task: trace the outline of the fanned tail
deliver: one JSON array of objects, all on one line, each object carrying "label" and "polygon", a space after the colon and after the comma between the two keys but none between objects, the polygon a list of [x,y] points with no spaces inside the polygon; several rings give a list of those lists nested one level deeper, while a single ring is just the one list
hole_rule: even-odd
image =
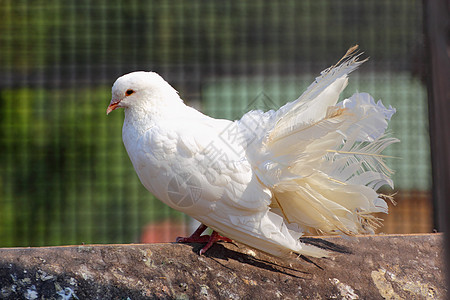
[{"label": "fanned tail", "polygon": [[351,48],[337,64],[325,70],[299,99],[282,107],[276,114],[276,122],[263,141],[256,170],[257,177],[273,192],[272,211],[282,216],[287,224],[297,224],[304,228],[328,234],[341,233],[351,235],[361,233],[370,233],[380,226],[380,220],[371,214],[379,212],[387,213],[388,208],[383,195],[378,195],[377,190],[384,185],[394,186],[390,177],[393,173],[383,160],[387,157],[381,153],[384,149],[399,140],[386,135],[387,122],[396,111],[391,107],[386,108],[379,100],[377,104],[369,94],[357,93],[337,105],[338,97],[347,84],[347,75],[365,61],[358,61],[357,46]]}]

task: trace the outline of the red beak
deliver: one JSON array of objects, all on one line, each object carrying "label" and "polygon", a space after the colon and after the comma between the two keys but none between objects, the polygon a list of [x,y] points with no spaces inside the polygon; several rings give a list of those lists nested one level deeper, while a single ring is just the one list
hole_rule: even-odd
[{"label": "red beak", "polygon": [[118,106],[120,102],[120,100],[115,102],[111,101],[111,102],[107,108],[107,112],[106,110],[107,115],[117,108],[118,108]]}]

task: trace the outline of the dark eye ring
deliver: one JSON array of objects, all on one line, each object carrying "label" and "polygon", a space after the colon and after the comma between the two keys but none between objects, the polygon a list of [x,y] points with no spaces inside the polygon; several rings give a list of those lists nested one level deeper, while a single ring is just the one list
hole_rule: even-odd
[{"label": "dark eye ring", "polygon": [[134,92],[134,90],[130,89],[128,89],[125,94],[128,96],[132,95]]}]

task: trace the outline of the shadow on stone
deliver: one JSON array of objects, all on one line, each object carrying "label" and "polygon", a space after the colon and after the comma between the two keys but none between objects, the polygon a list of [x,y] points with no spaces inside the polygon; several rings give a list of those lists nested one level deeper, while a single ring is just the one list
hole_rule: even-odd
[{"label": "shadow on stone", "polygon": [[[267,254],[262,256],[265,258],[257,258],[247,254],[227,248],[221,243],[216,243],[203,255],[206,257],[212,259],[219,264],[226,268],[229,268],[218,260],[233,260],[237,262],[249,265],[268,271],[290,276],[296,278],[307,279],[311,279],[311,273],[286,265],[286,263],[294,264],[301,268],[300,261],[296,258],[301,256],[292,255],[292,257],[284,260],[276,258]],[[198,255],[199,250],[204,246],[204,244],[192,243],[187,245],[191,246],[194,253]],[[302,259],[322,270],[324,269],[310,259]],[[239,245],[234,243],[228,243],[228,245],[232,245],[240,249]],[[301,274],[302,275],[298,275],[293,272]]]},{"label": "shadow on stone", "polygon": [[316,237],[312,238],[308,237],[299,238],[301,242],[306,244],[315,246],[322,249],[332,252],[335,252],[345,254],[353,254],[353,253],[349,248],[342,245],[339,245],[335,243],[319,238]]}]

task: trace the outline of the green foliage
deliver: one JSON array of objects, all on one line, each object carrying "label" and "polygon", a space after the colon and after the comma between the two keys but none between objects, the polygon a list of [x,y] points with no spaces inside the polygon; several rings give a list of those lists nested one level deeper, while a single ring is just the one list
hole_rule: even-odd
[{"label": "green foliage", "polygon": [[421,24],[417,22],[420,11],[416,2],[407,0],[391,2],[372,0],[359,3],[344,1],[325,1],[321,0],[270,2],[261,0],[251,1],[146,1],[142,0],[120,1],[77,1],[70,4],[55,0],[13,1],[2,0],[0,4],[2,15],[0,19],[0,42],[4,48],[0,56],[0,69],[6,67],[27,71],[38,68],[45,68],[52,65],[111,65],[139,61],[139,68],[158,66],[162,64],[232,64],[244,68],[248,65],[264,62],[277,63],[310,63],[324,60],[330,62],[352,45],[358,43],[365,49],[370,49],[370,55],[379,62],[388,60],[400,62],[411,55],[411,51],[421,31]]},{"label": "green foliage", "polygon": [[119,111],[107,117],[105,112],[109,97],[109,88],[99,88],[92,90],[49,90],[13,89],[3,90],[0,95],[0,146],[4,155],[0,161],[0,246],[28,246],[83,243],[137,242],[140,229],[147,221],[163,217],[168,211],[163,204],[156,200],[142,187],[128,158],[121,140],[121,127],[124,115]]}]

